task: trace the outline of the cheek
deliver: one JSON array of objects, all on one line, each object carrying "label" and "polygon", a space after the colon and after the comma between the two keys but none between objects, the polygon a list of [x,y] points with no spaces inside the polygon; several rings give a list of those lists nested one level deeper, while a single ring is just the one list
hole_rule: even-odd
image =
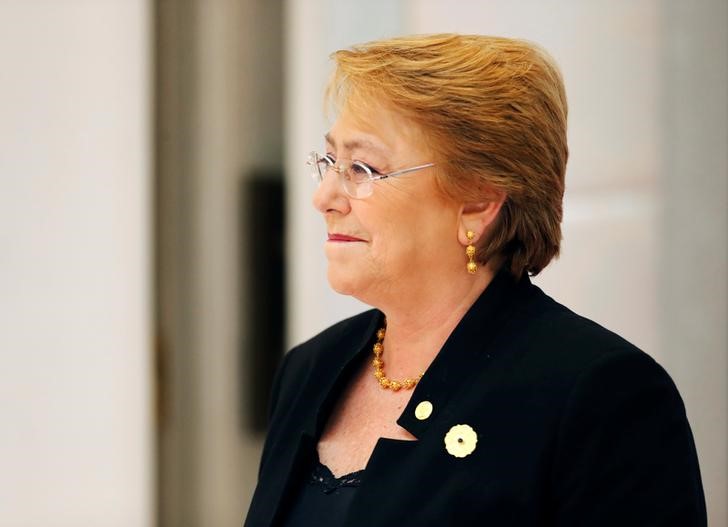
[{"label": "cheek", "polygon": [[392,186],[382,187],[376,202],[356,203],[361,207],[356,212],[363,227],[369,232],[371,243],[371,257],[375,265],[394,267],[411,266],[411,260],[420,260],[424,257],[440,259],[448,253],[453,243],[457,244],[457,207],[434,196],[425,192],[415,193],[408,189]]},{"label": "cheek", "polygon": [[439,258],[439,251],[446,246],[447,231],[446,222],[433,221],[426,216],[422,216],[422,211],[412,210],[405,212],[403,209],[403,214],[388,218],[386,220],[373,238],[372,252],[377,265],[400,269],[411,270],[413,262],[422,261],[422,259]]},{"label": "cheek", "polygon": [[457,237],[458,224],[456,215],[451,214],[449,210],[442,208],[438,209],[430,209],[428,214],[422,215],[415,225],[411,227],[412,236],[411,243],[420,260],[432,262],[435,266],[439,262],[444,264],[458,254],[459,248]]}]

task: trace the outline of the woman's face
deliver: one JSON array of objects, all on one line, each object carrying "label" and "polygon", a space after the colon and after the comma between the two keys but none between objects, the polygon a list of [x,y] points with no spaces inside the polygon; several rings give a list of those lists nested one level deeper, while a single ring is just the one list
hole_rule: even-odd
[{"label": "woman's face", "polygon": [[[414,299],[420,291],[438,284],[446,284],[451,272],[464,272],[464,250],[457,240],[460,205],[443,194],[437,187],[433,167],[374,182],[372,195],[363,199],[351,199],[341,186],[338,174],[330,169],[313,197],[314,206],[324,216],[328,233],[325,250],[328,261],[328,278],[332,288],[341,293],[354,296],[366,303],[377,306],[406,295]],[[382,108],[365,120],[344,110],[326,137],[326,152],[338,162],[342,160],[360,160],[380,174],[428,163],[434,161],[415,125],[391,111]]]}]

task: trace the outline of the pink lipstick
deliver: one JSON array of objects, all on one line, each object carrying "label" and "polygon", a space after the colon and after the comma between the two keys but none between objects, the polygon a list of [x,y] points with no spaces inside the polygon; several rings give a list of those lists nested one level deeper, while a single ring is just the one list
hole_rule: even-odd
[{"label": "pink lipstick", "polygon": [[328,233],[328,241],[333,242],[363,242],[364,240],[355,237],[337,233]]}]

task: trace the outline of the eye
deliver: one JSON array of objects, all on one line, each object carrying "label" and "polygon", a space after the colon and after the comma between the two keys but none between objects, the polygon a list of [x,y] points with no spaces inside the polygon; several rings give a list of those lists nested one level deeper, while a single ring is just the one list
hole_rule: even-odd
[{"label": "eye", "polygon": [[335,156],[334,158],[333,154],[328,153],[323,156],[322,155],[322,159],[330,165],[335,165],[336,161]]},{"label": "eye", "polygon": [[373,175],[381,175],[382,173],[377,169],[368,164],[362,163],[370,172]]},{"label": "eye", "polygon": [[361,182],[365,181],[369,179],[370,175],[374,174],[376,171],[367,165],[360,161],[353,161],[350,168],[348,172],[350,179],[356,182]]}]

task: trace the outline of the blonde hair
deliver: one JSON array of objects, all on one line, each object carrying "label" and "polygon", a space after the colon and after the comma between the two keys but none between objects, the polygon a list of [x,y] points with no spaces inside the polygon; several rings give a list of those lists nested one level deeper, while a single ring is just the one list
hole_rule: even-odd
[{"label": "blonde hair", "polygon": [[364,116],[368,105],[382,103],[419,125],[434,156],[440,187],[449,195],[464,202],[481,202],[494,190],[502,192],[507,196],[494,227],[479,243],[477,257],[480,262],[501,261],[507,264],[512,274],[519,277],[525,272],[536,275],[559,253],[565,168],[568,156],[566,136],[567,103],[560,71],[548,54],[536,45],[522,40],[474,35],[440,34],[397,38],[372,42],[335,52],[332,57],[337,65],[326,90],[326,101],[338,110],[345,106]]}]

